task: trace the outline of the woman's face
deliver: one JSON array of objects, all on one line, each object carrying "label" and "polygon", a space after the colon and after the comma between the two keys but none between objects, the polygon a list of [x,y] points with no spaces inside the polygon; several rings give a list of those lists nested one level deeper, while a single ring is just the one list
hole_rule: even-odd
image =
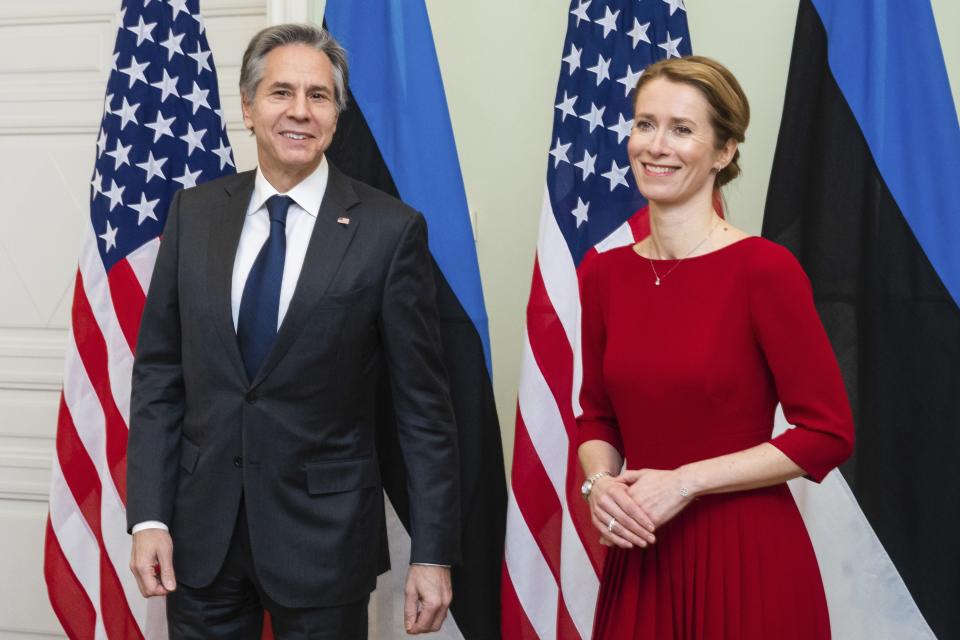
[{"label": "woman's face", "polygon": [[730,140],[720,150],[716,148],[715,134],[710,119],[708,103],[699,90],[689,85],[658,78],[643,87],[636,99],[634,125],[627,148],[632,170],[640,191],[649,201],[659,204],[682,204],[704,193],[709,198],[713,191],[715,174],[712,170],[726,165],[730,160],[736,147],[735,141]]}]

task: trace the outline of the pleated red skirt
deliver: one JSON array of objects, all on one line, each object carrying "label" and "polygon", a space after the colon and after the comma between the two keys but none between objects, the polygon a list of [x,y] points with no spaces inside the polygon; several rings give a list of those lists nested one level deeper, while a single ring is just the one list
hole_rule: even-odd
[{"label": "pleated red skirt", "polygon": [[830,639],[829,617],[818,565],[805,527],[788,487],[784,484],[752,491],[708,496],[698,499],[658,531],[657,543],[646,549],[611,549],[604,566],[593,634],[595,640],[816,640]]}]

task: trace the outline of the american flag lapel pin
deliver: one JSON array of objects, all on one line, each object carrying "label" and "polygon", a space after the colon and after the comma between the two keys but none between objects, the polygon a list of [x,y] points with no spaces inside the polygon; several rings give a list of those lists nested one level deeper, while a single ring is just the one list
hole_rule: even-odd
[{"label": "american flag lapel pin", "polygon": [[337,223],[338,223],[345,226],[349,224],[350,222],[350,218],[348,217],[340,217],[337,219]]}]

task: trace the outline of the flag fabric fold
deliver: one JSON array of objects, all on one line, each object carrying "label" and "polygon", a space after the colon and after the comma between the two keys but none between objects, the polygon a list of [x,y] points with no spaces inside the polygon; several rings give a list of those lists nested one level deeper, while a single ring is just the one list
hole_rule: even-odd
[{"label": "flag fabric fold", "polygon": [[570,4],[559,79],[553,110],[553,123],[536,258],[527,310],[509,500],[505,559],[503,567],[503,637],[509,640],[576,640],[590,638],[603,555],[578,488],[583,480],[573,443],[580,381],[578,268],[597,253],[638,240],[649,233],[644,201],[633,181],[625,148],[633,123],[632,90],[645,67],[656,60],[690,54],[690,42],[683,0],[607,1],[574,0]]},{"label": "flag fabric fold", "polygon": [[[468,207],[429,18],[423,0],[380,0],[368,3],[328,0],[325,9],[325,25],[347,50],[350,62],[350,92],[348,109],[339,117],[337,134],[326,156],[348,175],[398,197],[423,213],[427,222],[430,251],[433,256],[441,337],[459,435],[460,458],[463,564],[453,567],[454,599],[440,638],[479,640],[499,638],[499,569],[503,553],[506,490],[500,434],[492,390],[488,327]],[[392,571],[382,576],[371,602],[371,638],[393,637],[402,622],[402,583],[409,560],[409,526],[406,472],[394,429],[389,388],[384,377],[379,398],[378,452],[384,486],[389,501],[388,518]]]},{"label": "flag fabric fold", "polygon": [[234,161],[219,100],[217,78],[197,0],[172,2],[123,0],[102,118],[97,137],[90,193],[90,224],[85,231],[75,284],[62,393],[59,410],[44,557],[44,573],[51,604],[69,638],[166,638],[162,599],[142,599],[128,568],[130,546],[125,517],[125,477],[131,370],[141,314],[168,206],[175,191],[234,172]]},{"label": "flag fabric fold", "polygon": [[[960,255],[955,246],[960,237],[960,180],[960,130],[929,0],[801,0],[782,122],[764,216],[763,235],[792,249],[811,278],[817,306],[840,362],[856,419],[857,441],[854,457],[825,489],[834,493],[799,500],[821,562],[835,638],[950,637],[960,625],[960,553],[955,542],[960,535],[960,499],[949,489],[960,438]],[[903,34],[909,34],[910,51],[903,50]]]}]

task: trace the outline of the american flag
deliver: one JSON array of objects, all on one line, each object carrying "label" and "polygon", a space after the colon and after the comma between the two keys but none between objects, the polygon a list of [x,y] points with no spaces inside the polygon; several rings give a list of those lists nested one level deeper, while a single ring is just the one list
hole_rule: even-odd
[{"label": "american flag", "polygon": [[50,601],[69,638],[128,639],[165,636],[162,601],[142,599],[128,567],[130,547],[125,518],[125,478],[131,371],[140,319],[168,207],[175,191],[236,171],[218,95],[217,80],[197,0],[123,0],[101,124],[96,140],[95,165],[90,191],[90,223],[83,240],[75,286],[56,439],[45,547],[44,570]]},{"label": "american flag", "polygon": [[581,374],[578,341],[580,304],[577,271],[584,260],[601,251],[633,242],[649,233],[644,200],[635,187],[625,149],[632,126],[632,90],[645,67],[656,60],[691,54],[684,0],[572,0],[556,97],[537,253],[529,301],[516,424],[503,579],[503,635],[505,639],[573,640],[590,638],[603,554],[579,490],[583,479],[573,445]]}]

